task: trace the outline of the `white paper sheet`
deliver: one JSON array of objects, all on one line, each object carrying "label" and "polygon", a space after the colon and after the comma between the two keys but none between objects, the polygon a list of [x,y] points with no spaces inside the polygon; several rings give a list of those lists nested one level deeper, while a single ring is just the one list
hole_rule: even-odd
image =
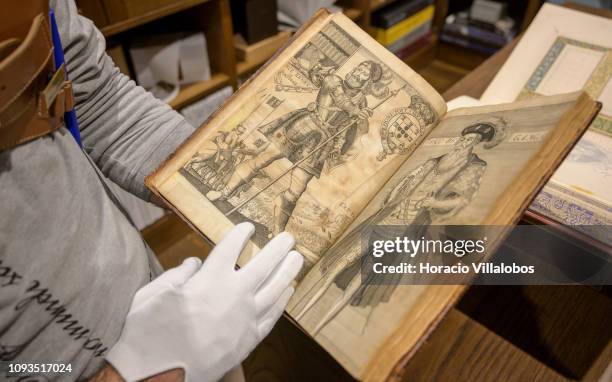
[{"label": "white paper sheet", "polygon": [[213,93],[207,97],[189,105],[180,110],[180,112],[191,125],[197,128],[202,125],[211,114],[218,109],[225,100],[233,93],[233,89],[229,85]]},{"label": "white paper sheet", "polygon": [[321,8],[329,8],[334,4],[336,0],[301,0],[297,1],[293,0],[277,0],[278,14],[278,18],[279,22],[297,28],[309,19],[315,11]]},{"label": "white paper sheet", "polygon": [[210,79],[211,76],[205,37],[203,33],[197,33],[188,35],[176,33],[143,37],[139,39],[129,49],[136,74],[136,79],[139,85],[150,91],[158,98],[166,102],[171,101],[178,93],[181,85]]}]

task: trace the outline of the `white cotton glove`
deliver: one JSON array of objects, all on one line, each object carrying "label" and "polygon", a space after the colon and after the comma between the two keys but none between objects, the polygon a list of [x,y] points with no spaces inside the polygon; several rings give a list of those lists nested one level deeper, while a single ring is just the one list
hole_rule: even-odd
[{"label": "white cotton glove", "polygon": [[127,382],[143,379],[174,368],[184,368],[186,382],[199,382],[216,381],[232,368],[240,363],[270,331],[281,315],[294,290],[291,283],[301,268],[304,259],[297,251],[291,251],[295,241],[289,233],[281,233],[273,239],[240,270],[235,270],[235,262],[254,231],[253,224],[243,223],[233,228],[214,249],[201,267],[198,259],[188,259],[180,266],[164,273],[136,293],[119,340],[111,349],[106,358]]}]

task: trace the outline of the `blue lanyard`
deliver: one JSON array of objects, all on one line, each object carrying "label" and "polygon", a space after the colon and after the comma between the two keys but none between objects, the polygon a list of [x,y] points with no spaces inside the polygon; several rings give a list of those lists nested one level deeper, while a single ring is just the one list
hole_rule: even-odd
[{"label": "blue lanyard", "polygon": [[[50,19],[53,47],[55,66],[57,71],[65,61],[60,37],[53,10],[50,10]],[[65,125],[79,146],[82,147],[80,132],[75,110],[74,109],[65,112],[64,117]]]}]

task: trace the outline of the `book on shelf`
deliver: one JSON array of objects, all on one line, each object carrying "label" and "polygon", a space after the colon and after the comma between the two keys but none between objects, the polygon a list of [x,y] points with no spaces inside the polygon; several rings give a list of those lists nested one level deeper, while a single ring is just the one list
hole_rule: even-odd
[{"label": "book on shelf", "polygon": [[445,23],[443,30],[446,33],[457,36],[465,37],[481,43],[500,48],[511,42],[515,35],[514,29],[506,32],[481,26],[481,24],[472,22],[467,20],[462,22],[457,21]]},{"label": "book on shelf", "polygon": [[431,42],[433,34],[430,29],[427,33],[421,36],[415,41],[412,42],[408,45],[396,51],[393,51],[398,57],[404,60],[409,58],[410,56],[426,46]]},{"label": "book on shelf", "polygon": [[482,103],[489,104],[529,99],[540,96],[582,90],[603,104],[602,109],[582,138],[531,205],[530,209],[549,218],[570,226],[608,245],[612,245],[609,227],[612,223],[612,39],[612,12],[607,12],[608,18],[550,4],[545,3],[481,98]]},{"label": "book on shelf", "polygon": [[488,23],[470,18],[468,12],[461,12],[447,16],[439,38],[443,41],[486,54],[492,54],[504,46],[512,40],[516,34],[515,23],[511,18],[506,16],[494,23]]},{"label": "book on shelf", "polygon": [[[146,181],[147,185],[197,231],[216,244],[236,223],[252,221],[257,230],[238,261],[240,267],[277,232],[290,231],[307,262],[285,313],[329,353],[353,376],[362,380],[384,380],[398,373],[465,289],[460,285],[409,285],[361,283],[360,260],[369,255],[361,251],[361,234],[369,227],[383,225],[403,226],[444,224],[515,225],[528,204],[586,128],[599,106],[584,93],[574,93],[498,105],[460,109],[448,113],[443,98],[421,77],[344,15],[320,11],[215,113]],[[501,242],[502,236],[488,239],[491,250]],[[372,272],[364,276],[377,279]]]},{"label": "book on shelf", "polygon": [[388,29],[397,24],[412,16],[428,6],[433,4],[433,0],[396,0],[372,13],[371,18],[371,25],[377,28]]},{"label": "book on shelf", "polygon": [[420,27],[424,24],[430,25],[433,18],[435,6],[430,2],[419,2],[421,7],[411,15],[394,24],[387,27],[378,27],[373,24],[371,33],[378,42],[385,46],[390,46]]},{"label": "book on shelf", "polygon": [[427,20],[410,32],[392,44],[386,46],[387,49],[394,53],[398,54],[400,51],[405,50],[411,46],[417,44],[417,41],[422,40],[426,36],[431,35],[431,31],[432,19]]},{"label": "book on shelf", "polygon": [[440,40],[447,43],[458,46],[480,53],[487,55],[493,54],[499,50],[499,47],[491,45],[472,39],[447,33],[444,30],[440,35]]}]

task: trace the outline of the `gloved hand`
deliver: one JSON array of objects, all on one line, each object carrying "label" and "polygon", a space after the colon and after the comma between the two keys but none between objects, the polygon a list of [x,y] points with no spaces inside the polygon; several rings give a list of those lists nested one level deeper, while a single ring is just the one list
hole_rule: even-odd
[{"label": "gloved hand", "polygon": [[106,358],[126,381],[135,381],[175,368],[184,368],[186,382],[199,382],[216,381],[232,368],[240,363],[270,331],[281,315],[294,290],[291,283],[301,268],[304,259],[297,251],[291,251],[295,241],[289,233],[282,233],[275,237],[240,270],[235,270],[236,261],[254,231],[253,224],[243,223],[234,227],[214,249],[201,267],[198,259],[188,259],[180,266],[166,272],[136,293],[119,340],[111,349]]}]

